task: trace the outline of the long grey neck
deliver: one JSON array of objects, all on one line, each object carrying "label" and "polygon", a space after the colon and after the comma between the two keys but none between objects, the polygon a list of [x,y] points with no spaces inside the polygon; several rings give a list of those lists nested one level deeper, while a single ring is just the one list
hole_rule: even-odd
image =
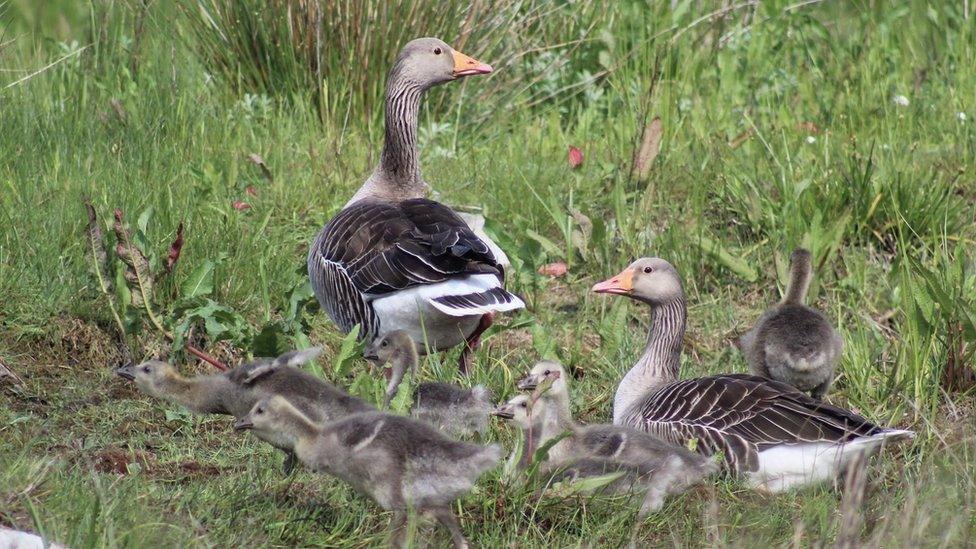
[{"label": "long grey neck", "polygon": [[385,405],[388,406],[397,393],[399,387],[408,371],[415,370],[419,361],[419,357],[415,347],[411,346],[408,348],[402,349],[398,356],[392,360],[391,364],[392,374],[386,389],[386,398]]},{"label": "long grey neck", "polygon": [[614,424],[622,423],[627,412],[644,398],[659,388],[678,379],[683,338],[686,327],[686,305],[683,296],[670,302],[652,307],[652,320],[644,352],[632,369],[626,374],[619,384],[614,401]]},{"label": "long grey neck", "polygon": [[378,171],[384,175],[387,182],[396,186],[409,189],[422,187],[417,141],[418,119],[420,104],[424,91],[423,87],[407,81],[398,70],[398,66],[394,68],[395,73],[391,72],[386,95],[385,114],[385,139]]},{"label": "long grey neck", "polygon": [[233,385],[224,374],[211,374],[186,378],[178,375],[167,378],[160,385],[160,394],[155,395],[185,407],[193,412],[201,414],[228,414],[233,415],[233,411],[227,406],[225,401],[234,389]]},{"label": "long grey neck", "polygon": [[413,80],[398,59],[388,75],[385,103],[385,136],[379,164],[364,184],[348,202],[346,206],[363,199],[376,199],[389,202],[397,202],[408,199],[425,197],[428,185],[422,180],[417,142],[418,118],[421,100],[428,86]]},{"label": "long grey neck", "polygon": [[297,409],[292,409],[282,419],[281,434],[291,441],[291,445],[299,459],[307,464],[313,462],[315,442],[321,433],[321,428]]},{"label": "long grey neck", "polygon": [[551,434],[550,438],[560,433],[564,430],[578,431],[579,426],[572,416],[568,394],[564,391],[559,391],[554,393],[548,394],[544,397],[549,404],[546,409],[546,412],[550,418],[554,415],[554,419],[546,422],[555,428],[555,432]]},{"label": "long grey neck", "polygon": [[810,259],[808,255],[799,258],[791,263],[790,268],[790,278],[785,295],[782,301],[783,304],[793,304],[802,305],[804,301],[812,279],[812,267]]}]

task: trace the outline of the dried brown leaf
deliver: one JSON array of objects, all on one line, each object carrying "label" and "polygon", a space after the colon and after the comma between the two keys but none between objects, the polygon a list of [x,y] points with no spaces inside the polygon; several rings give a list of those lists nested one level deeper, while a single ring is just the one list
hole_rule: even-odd
[{"label": "dried brown leaf", "polygon": [[149,261],[141,250],[132,243],[132,239],[128,229],[124,226],[123,212],[117,208],[114,212],[115,221],[113,228],[117,238],[115,250],[117,257],[125,264],[124,278],[132,290],[131,295],[133,306],[142,307],[151,296],[153,287],[153,281],[150,275],[150,268]]},{"label": "dried brown leaf", "polygon": [[565,276],[568,272],[568,268],[566,264],[562,262],[557,262],[544,265],[538,268],[538,272],[540,275],[553,277],[556,278]]},{"label": "dried brown leaf", "polygon": [[112,291],[112,283],[108,274],[108,260],[107,253],[104,246],[104,239],[102,231],[98,222],[96,211],[90,202],[85,201],[84,204],[88,217],[87,233],[89,244],[95,264],[96,275],[104,292],[108,293]]},{"label": "dried brown leaf", "polygon": [[127,118],[127,113],[122,105],[119,100],[113,98],[110,101],[110,105],[114,112],[121,122],[126,122]]},{"label": "dried brown leaf", "polygon": [[729,143],[730,148],[735,149],[737,148],[747,141],[754,133],[755,129],[751,127],[738,135],[731,141]]},{"label": "dried brown leaf", "polygon": [[633,177],[639,181],[646,181],[655,160],[660,152],[661,144],[663,136],[663,127],[660,117],[655,117],[651,122],[646,125],[642,133],[641,144],[635,155],[633,163]]},{"label": "dried brown leaf", "polygon": [[261,171],[264,178],[270,182],[273,180],[273,176],[269,168],[266,164],[263,158],[259,155],[255,153],[248,154],[248,159],[253,163],[260,168]]},{"label": "dried brown leaf", "polygon": [[184,242],[183,233],[184,235],[184,226],[183,222],[180,222],[177,229],[176,236],[168,251],[164,267],[164,273],[170,273],[180,257]]},{"label": "dried brown leaf", "polygon": [[568,208],[571,214],[578,226],[572,230],[571,237],[573,243],[577,250],[584,259],[588,259],[588,248],[593,228],[593,224],[590,218],[575,208]]}]

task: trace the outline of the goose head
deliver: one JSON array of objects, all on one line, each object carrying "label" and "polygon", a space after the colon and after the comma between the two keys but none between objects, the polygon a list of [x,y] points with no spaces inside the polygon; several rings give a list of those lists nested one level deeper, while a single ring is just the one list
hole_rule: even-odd
[{"label": "goose head", "polygon": [[490,412],[490,414],[503,420],[511,422],[524,430],[528,429],[541,417],[545,406],[541,399],[533,402],[529,395],[522,394],[514,397],[507,402],[500,405]]},{"label": "goose head", "polygon": [[301,413],[283,397],[279,395],[272,395],[257,402],[247,414],[237,420],[233,426],[236,431],[251,430],[257,435],[275,435],[287,430],[290,423],[289,419],[297,416]]},{"label": "goose head", "polygon": [[492,67],[455,50],[440,39],[430,37],[414,39],[407,43],[400,52],[391,71],[392,80],[398,79],[425,89],[466,76],[491,73]]},{"label": "goose head", "polygon": [[383,364],[390,363],[399,360],[411,358],[416,352],[416,347],[413,340],[407,332],[403,330],[396,330],[376,339],[367,345],[363,353],[365,358]]},{"label": "goose head", "polygon": [[568,393],[568,388],[566,382],[566,375],[564,367],[558,362],[545,360],[538,362],[529,372],[526,376],[517,383],[517,388],[524,391],[534,391],[547,382],[550,384],[547,391],[553,394],[559,394]]},{"label": "goose head", "polygon": [[116,374],[135,383],[140,390],[152,396],[159,398],[169,397],[168,384],[172,381],[179,379],[180,375],[172,365],[158,360],[153,360],[138,364],[129,364],[116,370]]},{"label": "goose head", "polygon": [[684,295],[680,277],[676,269],[667,260],[656,258],[642,258],[635,261],[617,275],[593,286],[592,291],[606,294],[621,295],[653,305],[660,305],[673,302],[682,299]]}]

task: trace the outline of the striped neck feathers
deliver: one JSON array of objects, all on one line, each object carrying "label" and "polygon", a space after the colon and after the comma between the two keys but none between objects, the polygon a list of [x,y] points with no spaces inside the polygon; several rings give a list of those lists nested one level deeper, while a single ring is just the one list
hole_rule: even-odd
[{"label": "striped neck feathers", "polygon": [[614,423],[620,423],[626,412],[647,396],[663,386],[678,380],[683,337],[686,329],[686,306],[683,296],[672,301],[659,305],[652,306],[652,320],[645,349],[641,357],[619,384],[614,401]]},{"label": "striped neck feathers", "polygon": [[404,69],[402,63],[396,62],[388,75],[385,103],[385,131],[384,142],[379,165],[351,202],[361,198],[376,198],[388,201],[398,201],[426,196],[427,187],[421,176],[417,139],[419,110],[422,98],[429,85],[414,81]]}]

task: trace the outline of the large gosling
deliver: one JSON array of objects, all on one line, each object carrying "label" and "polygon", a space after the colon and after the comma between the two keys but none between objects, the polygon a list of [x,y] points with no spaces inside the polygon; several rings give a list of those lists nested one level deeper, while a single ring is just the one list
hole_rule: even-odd
[{"label": "large gosling", "polygon": [[[478,385],[470,389],[465,389],[449,383],[439,382],[426,382],[417,385],[413,393],[413,403],[410,409],[411,416],[426,422],[452,436],[467,436],[473,433],[485,434],[488,424],[488,415],[493,406],[489,392],[484,386]],[[391,366],[392,372],[386,391],[385,405],[389,406],[407,372],[415,372],[419,361],[415,343],[406,331],[398,330],[390,333],[370,344],[364,352],[365,357]]]},{"label": "large gosling", "polygon": [[356,414],[319,426],[283,398],[272,396],[257,403],[250,413],[235,423],[235,429],[249,429],[264,436],[289,439],[298,458],[310,469],[334,475],[370,497],[381,507],[394,512],[392,544],[400,547],[404,541],[408,507],[429,512],[449,530],[456,548],[468,546],[451,507],[452,503],[470,490],[480,475],[496,466],[502,454],[499,445],[485,446],[451,440],[424,423],[409,418],[378,412]]},{"label": "large gosling", "polygon": [[523,453],[518,463],[523,467],[531,463],[533,451],[564,432],[568,432],[567,436],[550,447],[546,461],[542,465],[542,470],[557,480],[589,478],[614,473],[620,475],[600,490],[607,493],[636,493],[644,495],[638,515],[641,518],[660,509],[668,496],[678,494],[708,475],[718,471],[718,463],[680,447],[668,444],[646,433],[622,426],[608,425],[581,426],[573,421],[567,422],[559,413],[551,413],[549,401],[526,395],[517,395],[491,413],[516,425],[523,431]]},{"label": "large gosling", "polygon": [[812,277],[812,264],[810,252],[799,247],[790,256],[790,279],[784,299],[765,312],[754,327],[739,339],[740,346],[754,374],[789,384],[801,391],[809,391],[813,398],[822,399],[827,392],[834,378],[836,368],[843,350],[843,340],[822,311],[803,305]]},{"label": "large gosling", "polygon": [[[320,346],[309,349],[290,352],[273,359],[257,359],[226,372],[184,378],[171,364],[155,360],[136,365],[129,365],[118,369],[117,374],[133,382],[142,392],[184,407],[197,414],[222,414],[240,418],[247,414],[258,400],[276,393],[287,398],[307,416],[316,421],[326,421],[354,413],[375,410],[373,406],[340,390],[324,380],[301,370],[297,367],[314,359],[321,351]],[[285,471],[290,472],[296,463],[286,440],[264,439],[268,443],[286,452]]]}]

